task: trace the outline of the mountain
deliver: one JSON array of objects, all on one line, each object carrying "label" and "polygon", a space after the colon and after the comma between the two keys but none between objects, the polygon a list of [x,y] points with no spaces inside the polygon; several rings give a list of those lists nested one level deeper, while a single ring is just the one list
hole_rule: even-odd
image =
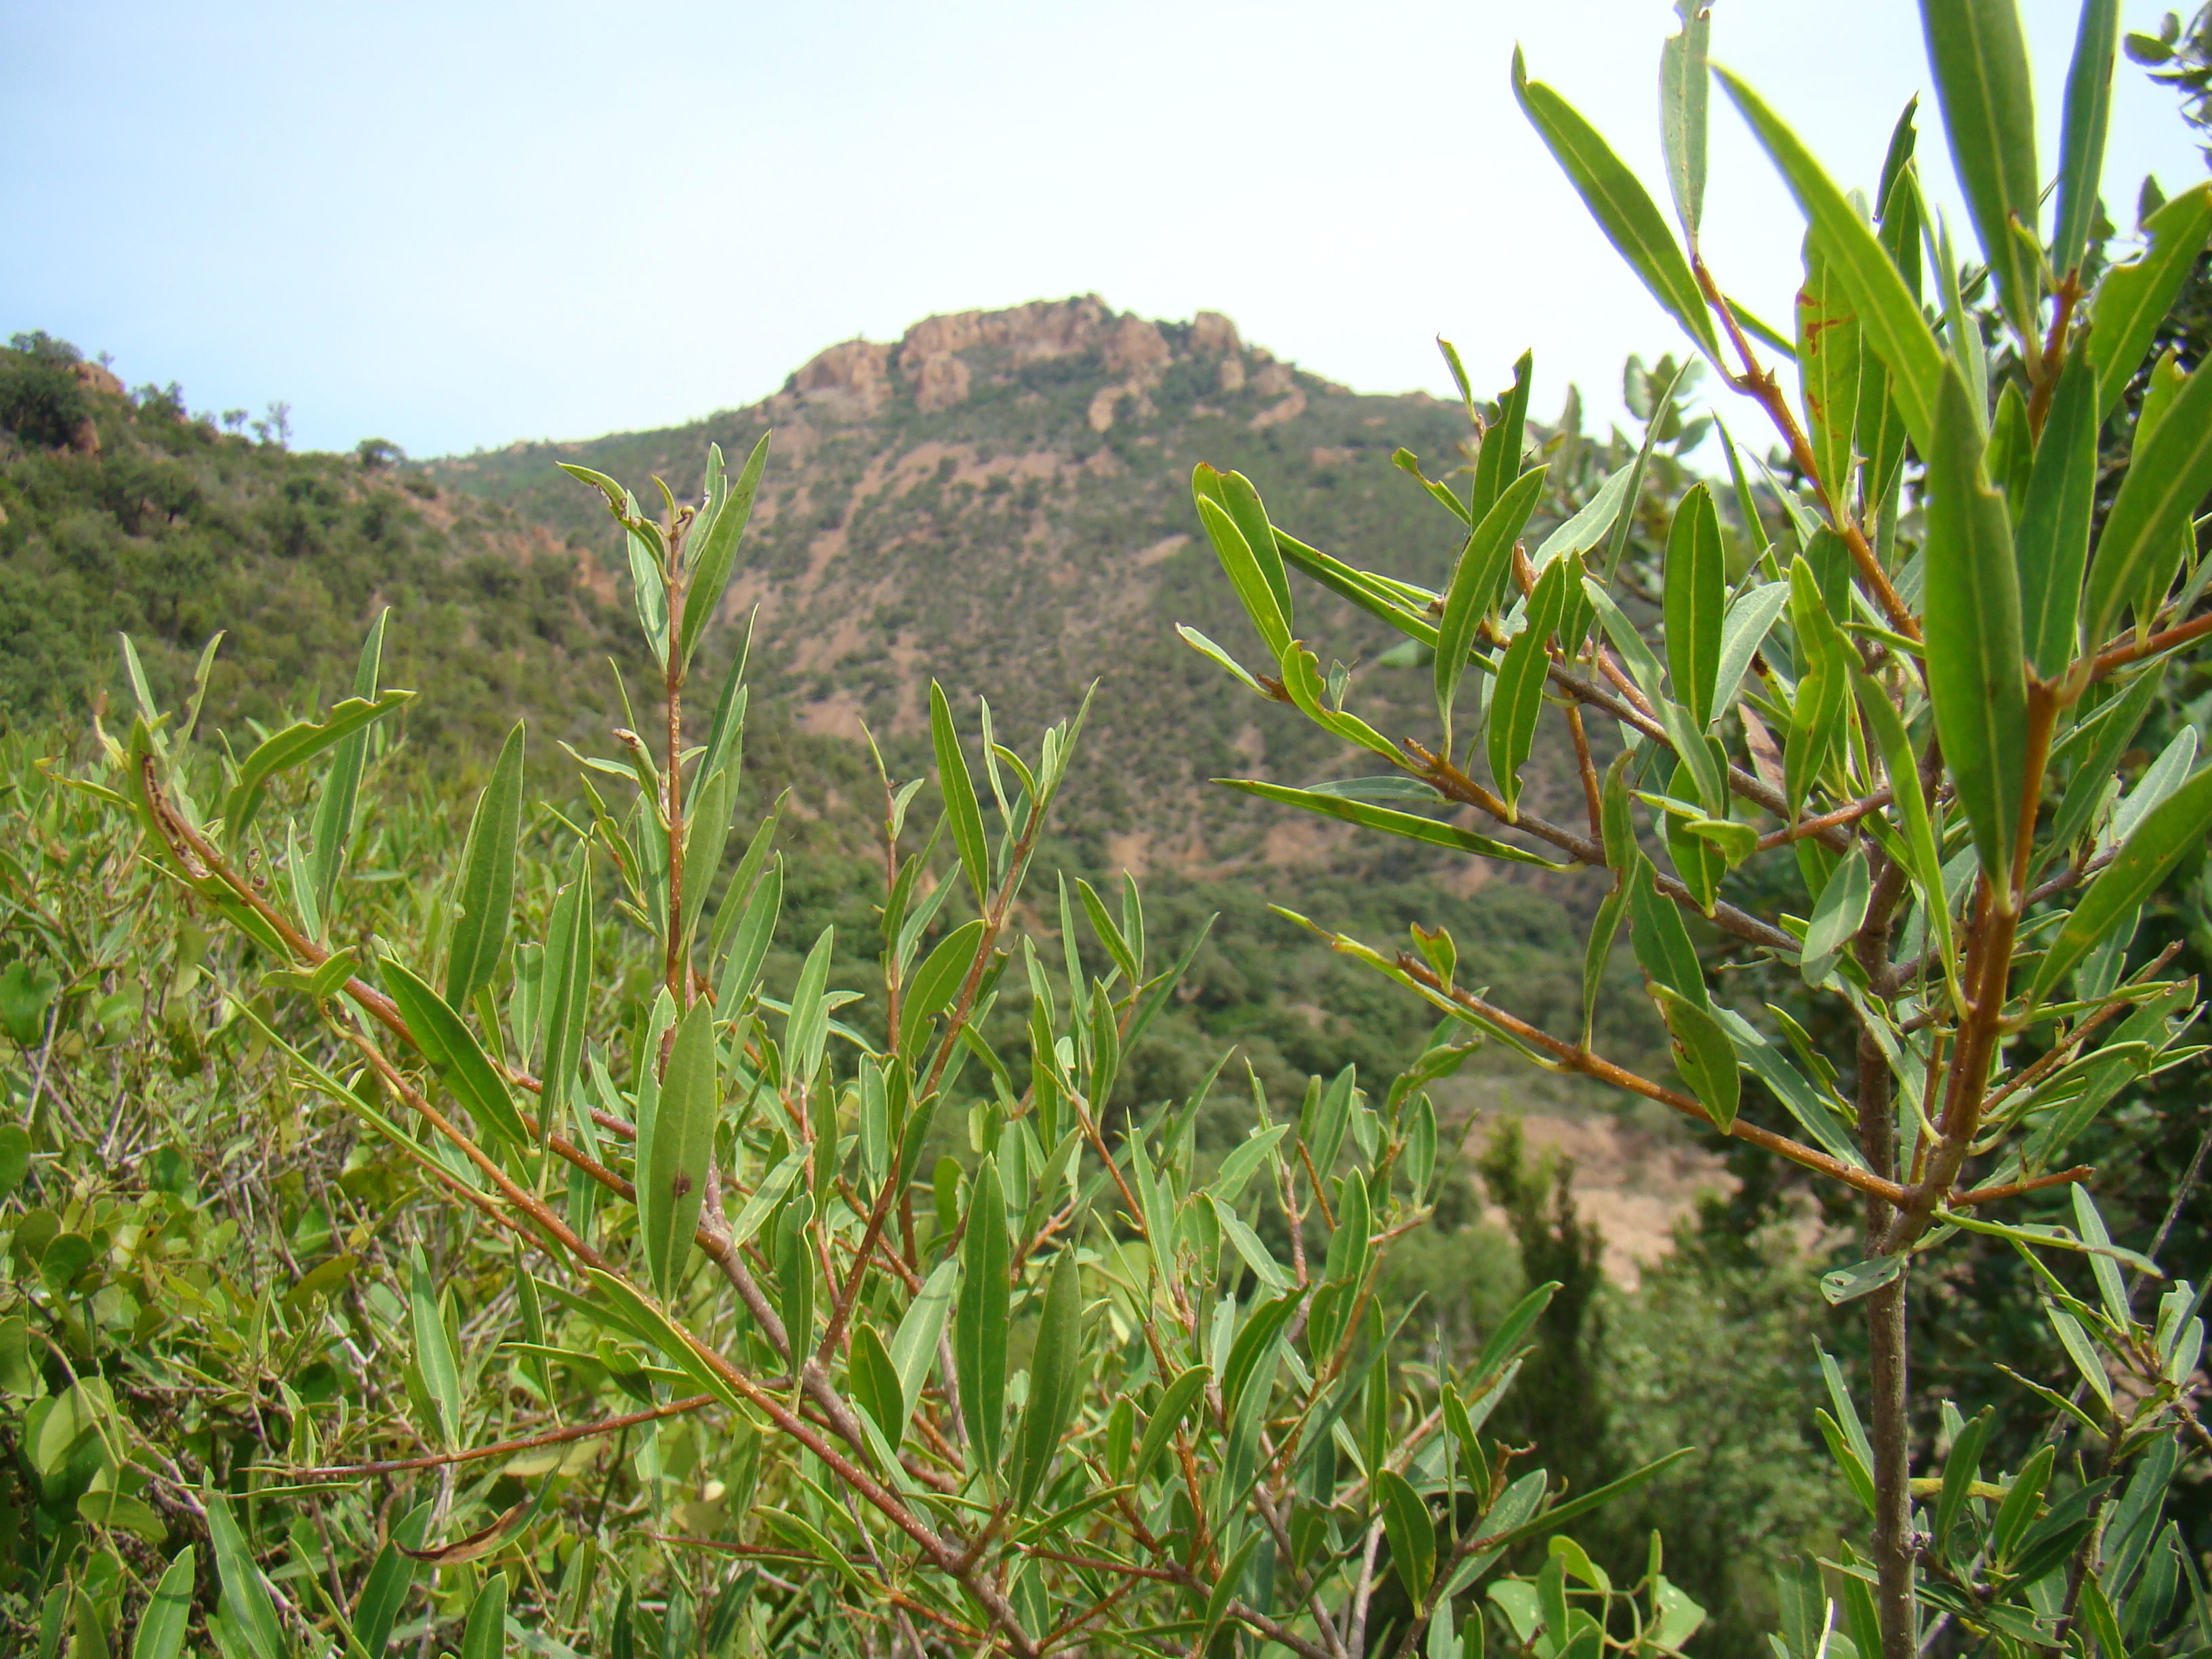
[{"label": "mountain", "polygon": [[[602,584],[621,566],[620,538],[594,494],[557,471],[561,460],[612,474],[649,500],[656,474],[680,495],[697,491],[708,443],[720,443],[733,470],[763,432],[771,434],[769,465],[726,609],[732,618],[759,607],[753,685],[805,732],[857,738],[862,726],[908,747],[925,726],[927,682],[939,680],[972,730],[975,695],[989,698],[1000,732],[1026,744],[1098,684],[1068,817],[1099,868],[1206,870],[1310,857],[1338,838],[1203,785],[1218,775],[1320,777],[1334,758],[1287,709],[1276,719],[1176,638],[1174,624],[1189,623],[1249,659],[1256,648],[1192,511],[1188,477],[1200,459],[1252,476],[1278,520],[1307,540],[1416,579],[1437,580],[1457,548],[1449,521],[1390,460],[1401,446],[1446,471],[1471,434],[1465,410],[1424,395],[1361,396],[1244,343],[1228,318],[1204,312],[1188,323],[1150,320],[1086,297],[925,319],[894,343],[855,339],[822,351],[764,402],[676,428],[565,443],[530,443],[428,465],[429,479],[565,539]],[[1390,643],[1367,619],[1310,590],[1299,595],[1300,623],[1322,652],[1352,659]],[[1426,676],[1376,676],[1380,696],[1423,700]]]}]

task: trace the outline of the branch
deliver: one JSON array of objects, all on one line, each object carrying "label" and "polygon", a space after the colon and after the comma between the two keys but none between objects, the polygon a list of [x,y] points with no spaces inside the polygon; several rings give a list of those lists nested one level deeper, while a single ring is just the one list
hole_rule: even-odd
[{"label": "branch", "polygon": [[714,1395],[699,1395],[642,1411],[461,1451],[415,1458],[289,1471],[289,1480],[315,1480],[383,1474],[437,1468],[514,1454],[549,1445],[567,1443],[616,1432],[645,1423],[685,1413],[714,1403]]},{"label": "branch", "polygon": [[1476,1014],[1480,1019],[1551,1055],[1561,1069],[1575,1072],[1668,1106],[1732,1138],[1742,1139],[1894,1206],[1903,1206],[1907,1190],[1828,1155],[1738,1118],[1723,1130],[1701,1102],[1642,1077],[1535,1027],[1481,998],[1442,981],[1425,963],[1405,952],[1397,957],[1396,966],[1417,982]]}]

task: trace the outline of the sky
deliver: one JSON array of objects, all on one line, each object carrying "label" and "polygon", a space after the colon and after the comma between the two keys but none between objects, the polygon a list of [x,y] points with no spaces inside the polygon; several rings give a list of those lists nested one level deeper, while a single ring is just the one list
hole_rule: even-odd
[{"label": "sky", "polygon": [[[179,381],[193,410],[290,404],[296,447],[338,449],[380,435],[420,456],[671,424],[765,397],[817,349],[856,335],[892,340],[923,315],[1095,291],[1115,307],[1173,319],[1221,310],[1255,343],[1359,391],[1449,390],[1433,339],[1455,340],[1480,386],[1504,386],[1522,349],[1535,349],[1537,410],[1555,410],[1571,380],[1601,415],[1617,407],[1622,357],[1681,349],[1678,333],[1606,246],[1510,98],[1512,49],[1599,126],[1665,202],[1658,161],[1656,55],[1674,21],[1665,0],[1363,4],[944,0],[930,4],[441,0],[343,7],[259,0],[82,0],[43,6],[0,6],[0,334],[38,327],[112,357],[128,383]],[[1871,185],[1897,112],[1929,83],[1913,0],[1716,0],[1711,54],[1753,83],[1845,185]],[[1726,288],[1771,320],[1788,318],[1801,222],[1759,151],[1716,92],[1705,250]],[[2131,225],[2138,182],[2154,170],[2171,191],[2204,171],[2168,94],[2123,59],[2106,182],[2115,219]],[[2076,8],[2024,0],[2048,176]],[[1922,125],[1926,183],[1966,234],[1927,96]],[[2159,5],[2124,0],[2127,27],[2155,30]]]}]

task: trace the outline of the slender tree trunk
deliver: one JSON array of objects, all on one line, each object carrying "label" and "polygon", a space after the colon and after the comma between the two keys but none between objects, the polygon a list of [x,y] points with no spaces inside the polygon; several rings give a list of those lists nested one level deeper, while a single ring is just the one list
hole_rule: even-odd
[{"label": "slender tree trunk", "polygon": [[1873,1546],[1879,1577],[1878,1606],[1883,1638],[1883,1659],[1914,1659],[1917,1645],[1912,1598],[1913,1558],[1911,1545],[1910,1447],[1906,1413],[1906,1352],[1907,1273],[1904,1273],[1868,1297],[1872,1379],[1870,1438],[1874,1453],[1876,1504]]}]

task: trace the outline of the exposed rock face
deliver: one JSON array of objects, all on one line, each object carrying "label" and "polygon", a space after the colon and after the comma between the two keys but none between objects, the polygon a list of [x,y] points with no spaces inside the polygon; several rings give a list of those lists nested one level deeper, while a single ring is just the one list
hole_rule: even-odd
[{"label": "exposed rock face", "polygon": [[1241,353],[1243,345],[1234,322],[1221,313],[1200,310],[1194,318],[1189,334],[1189,345],[1194,353],[1200,355],[1218,355],[1234,358]]},{"label": "exposed rock face", "polygon": [[830,412],[866,417],[875,414],[891,392],[885,375],[890,349],[884,344],[858,339],[828,348],[800,368],[793,378],[793,388],[806,404],[824,405]]},{"label": "exposed rock face", "polygon": [[79,384],[88,390],[118,397],[125,396],[125,389],[121,380],[108,369],[96,362],[80,360],[69,364],[70,374]]},{"label": "exposed rock face", "polygon": [[966,362],[957,356],[948,353],[923,358],[915,374],[915,398],[917,407],[927,412],[941,410],[965,401],[969,394],[971,375]]}]

